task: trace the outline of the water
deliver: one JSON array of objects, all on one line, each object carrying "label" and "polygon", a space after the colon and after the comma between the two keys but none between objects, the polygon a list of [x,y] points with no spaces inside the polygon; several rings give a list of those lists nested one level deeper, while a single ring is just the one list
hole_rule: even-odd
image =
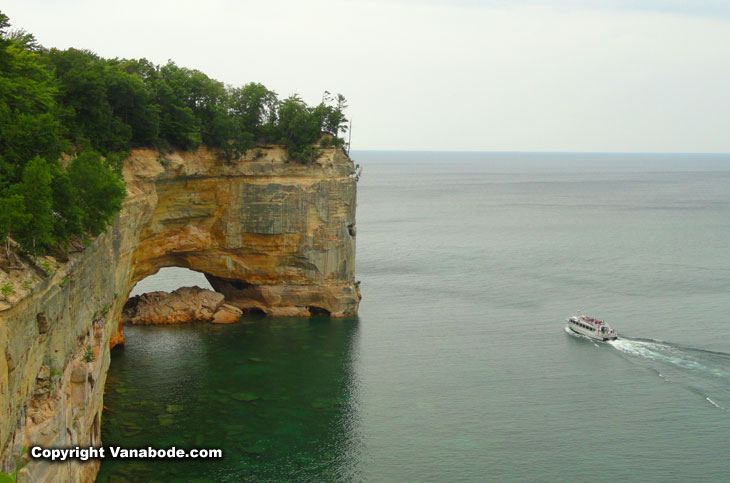
[{"label": "water", "polygon": [[[726,451],[730,444],[730,259],[730,157],[705,155],[620,155],[361,152],[353,157],[365,167],[359,186],[357,275],[364,295],[359,317],[351,320],[258,319],[234,326],[143,327],[126,329],[128,347],[114,354],[108,382],[103,428],[103,443],[129,446],[164,445],[224,447],[226,458],[215,461],[104,461],[100,480],[121,476],[134,480],[374,481],[723,481],[730,469]],[[598,343],[566,334],[563,320],[580,309],[610,322],[623,338],[613,343]],[[170,283],[164,272],[159,283]]]}]

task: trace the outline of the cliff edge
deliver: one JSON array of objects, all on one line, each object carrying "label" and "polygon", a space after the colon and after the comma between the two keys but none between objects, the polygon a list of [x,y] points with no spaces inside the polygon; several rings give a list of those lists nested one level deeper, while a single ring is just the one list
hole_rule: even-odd
[{"label": "cliff edge", "polygon": [[[245,311],[256,310],[272,316],[308,316],[312,314],[355,315],[361,298],[354,279],[356,186],[353,163],[340,148],[327,148],[316,162],[305,165],[287,161],[288,155],[281,146],[267,146],[229,163],[203,147],[194,152],[162,153],[148,149],[134,149],[125,162],[124,173],[128,196],[112,227],[36,282],[26,284],[10,303],[0,306],[0,404],[0,471],[12,470],[12,455],[19,455],[24,446],[99,446],[103,390],[110,359],[110,347],[123,342],[121,311],[136,282],[164,267],[177,266],[203,272],[217,292],[224,294],[226,303]],[[34,460],[25,470],[31,481],[92,481],[98,469],[98,461],[55,463]]]}]

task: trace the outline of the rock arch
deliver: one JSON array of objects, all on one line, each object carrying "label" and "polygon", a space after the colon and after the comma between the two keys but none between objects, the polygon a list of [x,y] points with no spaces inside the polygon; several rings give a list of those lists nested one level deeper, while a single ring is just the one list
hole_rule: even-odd
[{"label": "rock arch", "polygon": [[[279,147],[269,147],[260,159],[239,161],[229,164],[204,149],[161,156],[153,150],[134,150],[126,163],[125,177],[130,195],[126,216],[137,219],[120,222],[120,233],[130,247],[119,254],[129,262],[125,294],[129,293],[136,282],[164,267],[180,266],[204,273],[215,290],[224,294],[227,302],[244,310],[256,309],[273,316],[309,316],[313,306],[336,317],[356,314],[360,296],[354,284],[355,226],[355,181],[350,177],[354,169],[351,161],[340,149],[329,149],[315,162],[309,165],[286,162],[286,152]],[[122,233],[126,226],[135,226],[131,234]]]},{"label": "rock arch", "polygon": [[[39,283],[22,299],[0,314],[0,369],[0,404],[7,416],[0,419],[0,470],[11,467],[13,454],[19,454],[23,446],[83,447],[97,442],[110,347],[123,341],[121,310],[136,282],[164,267],[179,266],[205,273],[215,289],[226,295],[227,302],[247,311],[276,315],[310,316],[310,308],[319,314],[345,316],[357,313],[360,296],[354,277],[356,185],[353,164],[341,149],[325,148],[321,157],[308,165],[287,162],[287,152],[279,146],[262,147],[263,157],[226,162],[204,148],[191,152],[162,153],[145,149],[133,150],[125,162],[124,175],[129,193],[114,225]],[[98,470],[98,461],[48,465],[31,463],[27,469],[32,481],[60,480],[91,481]]]}]

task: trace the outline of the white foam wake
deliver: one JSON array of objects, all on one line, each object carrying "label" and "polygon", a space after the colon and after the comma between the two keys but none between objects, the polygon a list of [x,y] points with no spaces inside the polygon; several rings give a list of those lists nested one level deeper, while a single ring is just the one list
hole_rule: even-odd
[{"label": "white foam wake", "polygon": [[616,349],[628,355],[639,357],[669,364],[693,371],[709,373],[719,377],[728,377],[729,373],[721,367],[711,367],[700,362],[696,358],[691,355],[690,350],[686,350],[663,343],[620,338],[614,341],[607,342]]},{"label": "white foam wake", "polygon": [[725,409],[710,398],[709,397],[705,397],[706,400],[712,405],[720,409]]},{"label": "white foam wake", "polygon": [[691,392],[696,394],[714,407],[730,413],[726,403],[730,400],[730,354],[686,347],[650,340],[636,340],[628,338],[621,338],[614,341],[608,341],[607,344],[628,357],[640,360],[666,381],[682,385]]}]

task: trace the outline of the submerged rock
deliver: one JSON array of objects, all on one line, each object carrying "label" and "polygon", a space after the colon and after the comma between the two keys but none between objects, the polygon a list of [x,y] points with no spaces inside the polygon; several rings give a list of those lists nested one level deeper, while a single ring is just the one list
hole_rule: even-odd
[{"label": "submerged rock", "polygon": [[232,398],[239,401],[249,402],[257,400],[261,397],[253,393],[245,392],[239,392],[231,395]]},{"label": "submerged rock", "polygon": [[237,321],[242,314],[241,310],[224,303],[224,298],[222,294],[195,286],[196,287],[183,287],[171,292],[152,292],[132,297],[125,305],[122,316],[122,320],[124,324],[142,325],[184,323],[195,321],[212,321],[218,323],[232,323]]}]

